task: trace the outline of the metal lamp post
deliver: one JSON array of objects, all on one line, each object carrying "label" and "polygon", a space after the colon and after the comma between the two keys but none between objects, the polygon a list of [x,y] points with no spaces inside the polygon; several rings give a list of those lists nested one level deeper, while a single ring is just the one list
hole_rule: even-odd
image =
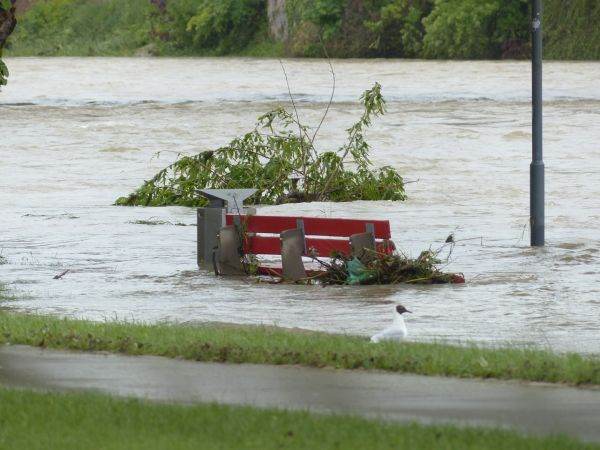
[{"label": "metal lamp post", "polygon": [[530,167],[530,215],[531,237],[531,246],[545,246],[545,169],[543,159],[543,115],[542,92],[542,65],[543,53],[542,30],[542,0],[532,0],[532,105],[533,109],[532,126],[533,137],[532,142],[532,161]]}]

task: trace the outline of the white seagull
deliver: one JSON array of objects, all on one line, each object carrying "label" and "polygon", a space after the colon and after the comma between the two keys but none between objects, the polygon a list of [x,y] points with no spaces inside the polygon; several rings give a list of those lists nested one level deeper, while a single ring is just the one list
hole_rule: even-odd
[{"label": "white seagull", "polygon": [[376,343],[383,341],[401,341],[405,339],[408,333],[407,330],[406,325],[402,316],[403,313],[412,313],[401,305],[397,305],[394,315],[393,324],[389,327],[371,337],[371,342]]}]

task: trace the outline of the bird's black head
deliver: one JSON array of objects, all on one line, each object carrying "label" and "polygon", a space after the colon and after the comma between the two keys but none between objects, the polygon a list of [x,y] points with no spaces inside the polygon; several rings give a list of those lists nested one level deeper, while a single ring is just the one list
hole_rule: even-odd
[{"label": "bird's black head", "polygon": [[397,305],[396,309],[397,313],[401,315],[401,314],[406,313],[410,313],[412,312],[408,310],[402,305]]}]

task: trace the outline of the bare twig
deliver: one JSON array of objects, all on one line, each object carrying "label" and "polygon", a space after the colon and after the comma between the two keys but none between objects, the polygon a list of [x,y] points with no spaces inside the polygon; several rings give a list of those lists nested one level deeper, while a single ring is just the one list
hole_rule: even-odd
[{"label": "bare twig", "polygon": [[288,75],[282,60],[280,59],[279,61],[282,68],[286,83],[289,95],[296,118],[297,123],[299,128],[299,139],[303,156],[303,176],[306,176],[306,172],[307,162],[306,152],[304,149],[303,128],[300,121],[298,109],[297,109],[289,81]]},{"label": "bare twig", "polygon": [[321,41],[322,47],[331,71],[332,79],[332,89],[330,98],[325,111],[318,126],[317,127],[312,137],[311,142],[314,149],[314,142],[318,133],[320,130],[328,114],[333,101],[336,89],[336,76],[331,60],[324,44],[322,40]]}]

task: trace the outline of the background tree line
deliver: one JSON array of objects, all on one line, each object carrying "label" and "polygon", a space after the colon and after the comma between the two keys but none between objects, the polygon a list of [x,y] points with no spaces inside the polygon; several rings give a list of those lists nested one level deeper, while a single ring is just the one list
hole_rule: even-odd
[{"label": "background tree line", "polygon": [[[276,38],[270,33],[269,0],[37,0],[21,14],[19,26],[10,44],[10,51],[16,55],[129,55],[137,53],[163,55],[221,55],[296,56],[319,57],[324,55],[324,46],[331,57],[386,57],[466,59],[524,58],[529,56],[529,0],[293,0],[281,1],[286,29],[283,37]],[[600,0],[545,0],[546,57],[554,59],[600,59]]]}]

